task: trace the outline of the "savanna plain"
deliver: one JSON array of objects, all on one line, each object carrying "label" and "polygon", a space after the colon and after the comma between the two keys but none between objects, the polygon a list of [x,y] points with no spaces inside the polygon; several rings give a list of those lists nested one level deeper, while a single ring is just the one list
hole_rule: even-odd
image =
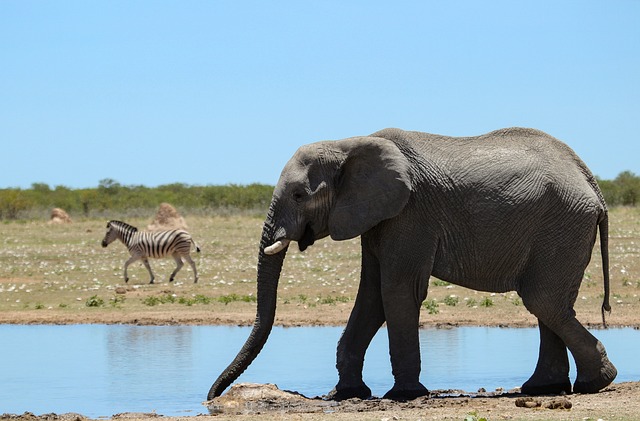
[{"label": "savanna plain", "polygon": [[[192,252],[201,277],[195,285],[190,267],[186,264],[171,284],[167,280],[175,264],[172,259],[151,260],[157,283],[150,285],[147,271],[139,261],[129,267],[130,282],[124,284],[123,265],[128,256],[126,248],[117,242],[104,249],[100,246],[107,220],[96,219],[76,220],[70,224],[53,225],[43,221],[3,221],[0,251],[0,324],[74,324],[81,323],[163,325],[173,324],[252,325],[255,316],[256,263],[263,218],[255,215],[232,214],[205,216],[183,215],[194,238],[202,249],[201,253]],[[538,398],[532,403],[516,405],[518,394],[472,393],[461,396],[443,394],[408,402],[393,402],[379,399],[344,402],[327,409],[302,410],[296,405],[280,405],[278,410],[243,410],[196,418],[229,419],[469,419],[559,419],[587,420],[640,419],[640,383],[613,383],[599,394]],[[276,324],[283,326],[345,325],[357,293],[360,271],[360,239],[339,242],[323,239],[301,254],[293,244],[288,253],[279,284]],[[536,326],[536,319],[525,309],[516,292],[494,294],[470,290],[431,278],[428,297],[422,305],[421,325],[445,328],[460,326],[484,326],[521,327]],[[612,313],[606,316],[609,327],[640,327],[640,208],[615,208],[610,211],[609,245]],[[575,307],[578,319],[588,327],[602,327],[600,310],[603,298],[602,265],[599,245],[597,241],[591,261],[586,271]],[[75,415],[26,415],[2,415],[3,419],[51,419],[83,416]],[[134,218],[126,221],[143,229],[153,220],[151,213],[148,218]],[[154,414],[127,414],[126,419],[148,419]]]}]

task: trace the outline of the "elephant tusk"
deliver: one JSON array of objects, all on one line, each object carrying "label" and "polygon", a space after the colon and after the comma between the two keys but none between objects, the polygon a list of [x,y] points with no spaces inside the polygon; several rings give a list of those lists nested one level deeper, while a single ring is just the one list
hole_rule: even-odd
[{"label": "elephant tusk", "polygon": [[282,239],[284,240],[279,240],[270,246],[266,247],[264,250],[265,254],[270,255],[276,254],[284,249],[290,244],[291,240],[287,239]]}]

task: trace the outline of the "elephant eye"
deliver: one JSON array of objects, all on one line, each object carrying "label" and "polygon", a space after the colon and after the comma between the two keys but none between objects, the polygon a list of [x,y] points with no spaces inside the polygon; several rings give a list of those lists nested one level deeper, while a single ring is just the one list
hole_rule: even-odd
[{"label": "elephant eye", "polygon": [[294,201],[298,203],[302,202],[304,199],[305,195],[303,192],[297,191],[298,192],[294,192],[292,196]]}]

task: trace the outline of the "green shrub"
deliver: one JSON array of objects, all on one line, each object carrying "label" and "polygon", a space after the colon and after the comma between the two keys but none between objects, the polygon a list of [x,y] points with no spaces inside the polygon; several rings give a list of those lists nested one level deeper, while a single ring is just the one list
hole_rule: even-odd
[{"label": "green shrub", "polygon": [[[171,303],[175,303],[177,299],[174,295],[170,294],[165,294],[167,295],[159,296],[153,296],[145,297],[142,301],[142,303],[148,306],[153,306],[161,304]],[[124,296],[122,301],[123,303],[124,301]]]},{"label": "green shrub", "polygon": [[157,305],[161,303],[161,299],[159,297],[155,296],[147,296],[149,297],[145,297],[142,301],[142,303],[148,306],[153,306]]},{"label": "green shrub", "polygon": [[318,297],[320,305],[321,304],[337,305],[335,304],[338,302],[342,302],[342,303],[350,301],[349,297],[343,296],[337,296],[335,297],[329,296],[325,297]]},{"label": "green shrub", "polygon": [[210,304],[211,302],[211,298],[201,294],[196,294],[193,298],[194,303],[197,304]]},{"label": "green shrub", "polygon": [[126,298],[122,295],[115,295],[110,301],[110,305],[115,308],[116,307],[120,307],[121,304],[124,304]]},{"label": "green shrub", "polygon": [[429,314],[439,314],[438,303],[433,299],[429,300],[425,300],[422,305],[425,309],[427,309]]},{"label": "green shrub", "polygon": [[455,306],[459,303],[459,299],[458,297],[454,295],[451,295],[444,298],[444,304],[448,306]]},{"label": "green shrub", "polygon": [[88,299],[84,304],[88,307],[100,307],[104,306],[104,300],[96,295],[94,295]]},{"label": "green shrub", "polygon": [[[225,295],[218,297],[218,301],[226,305],[232,302],[236,302],[240,301],[245,302],[256,302],[256,297],[252,295],[243,295],[241,296],[237,294],[232,293],[232,294]],[[204,304],[209,304],[210,300],[208,298],[204,297],[207,300],[201,299],[199,303]]]},{"label": "green shrub", "polygon": [[480,306],[488,308],[489,307],[493,306],[494,304],[492,299],[488,297],[486,297],[480,302]]},{"label": "green shrub", "polygon": [[434,278],[430,281],[431,285],[436,286],[449,286],[450,284],[449,282]]}]

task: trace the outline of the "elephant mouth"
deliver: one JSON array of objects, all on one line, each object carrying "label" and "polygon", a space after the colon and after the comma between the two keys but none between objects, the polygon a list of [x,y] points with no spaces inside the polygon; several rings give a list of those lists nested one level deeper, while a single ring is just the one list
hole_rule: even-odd
[{"label": "elephant mouth", "polygon": [[306,224],[305,230],[301,238],[298,242],[298,246],[300,251],[302,252],[306,250],[309,246],[313,245],[315,241],[315,234],[310,224]]},{"label": "elephant mouth", "polygon": [[[315,240],[315,233],[312,228],[310,224],[307,224],[304,232],[302,236],[298,242],[299,249],[302,253],[310,246],[314,244]],[[287,248],[292,240],[285,238],[281,238],[271,245],[264,249],[265,254],[270,255],[274,255]]]}]

